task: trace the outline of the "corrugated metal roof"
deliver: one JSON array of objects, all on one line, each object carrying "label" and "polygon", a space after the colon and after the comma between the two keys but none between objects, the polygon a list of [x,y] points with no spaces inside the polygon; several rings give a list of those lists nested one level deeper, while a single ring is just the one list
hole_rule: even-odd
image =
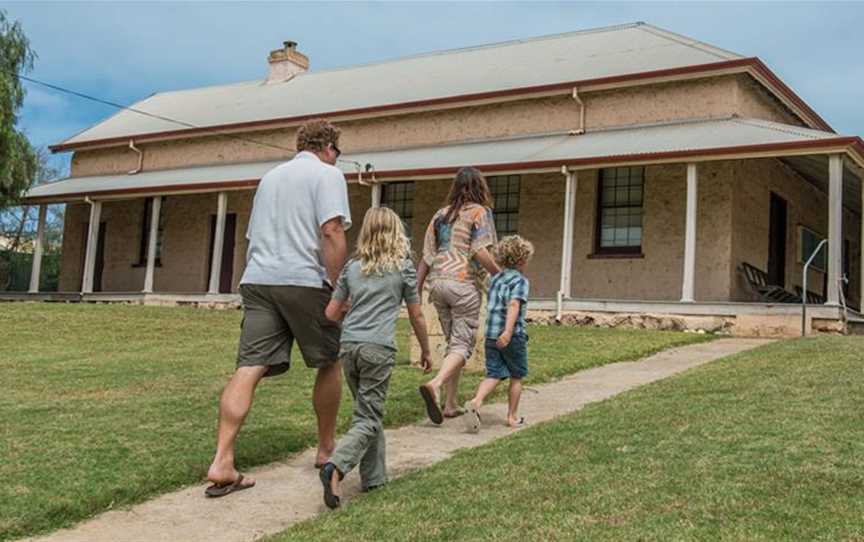
[{"label": "corrugated metal roof", "polygon": [[[408,57],[390,61],[339,69],[305,72],[286,82],[267,84],[257,81],[156,94],[135,104],[134,108],[201,127],[260,121],[480,93],[705,64],[743,58],[739,55],[642,23],[576,32]],[[63,142],[68,144],[183,129],[180,125],[126,111],[121,112]]]},{"label": "corrugated metal roof", "polygon": [[[590,161],[608,163],[616,157],[635,157],[666,153],[689,153],[758,145],[805,144],[838,138],[837,134],[755,119],[722,118],[636,126],[593,131],[580,135],[559,133],[465,142],[444,145],[407,148],[346,155],[340,166],[347,175],[358,171],[350,161],[373,165],[376,174],[383,178],[396,172],[418,172],[422,170],[448,170],[467,165],[485,166],[492,170],[513,166],[514,170],[525,169],[527,164],[543,162],[562,165]],[[218,189],[219,184],[248,181],[250,187],[280,161],[226,164],[168,170],[145,171],[135,175],[110,175],[72,178],[35,187],[27,193],[26,198],[58,198],[70,195],[80,196],[135,191],[183,190]]]}]

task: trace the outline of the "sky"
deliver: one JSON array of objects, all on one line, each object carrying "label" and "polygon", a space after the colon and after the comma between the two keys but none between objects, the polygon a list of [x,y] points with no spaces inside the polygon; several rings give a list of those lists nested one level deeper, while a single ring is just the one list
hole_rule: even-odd
[{"label": "sky", "polygon": [[[638,21],[643,21],[748,56],[758,56],[842,135],[864,135],[864,2],[538,2],[46,2],[33,1],[0,3],[10,19],[20,21],[38,57],[32,77],[129,106],[157,92],[264,78],[267,71],[266,55],[287,39],[299,42],[299,49],[310,57],[312,71],[397,58],[408,55]],[[113,114],[115,109],[29,84],[19,123],[35,146],[57,143]],[[52,164],[63,170],[68,169],[69,152],[53,156]]]}]

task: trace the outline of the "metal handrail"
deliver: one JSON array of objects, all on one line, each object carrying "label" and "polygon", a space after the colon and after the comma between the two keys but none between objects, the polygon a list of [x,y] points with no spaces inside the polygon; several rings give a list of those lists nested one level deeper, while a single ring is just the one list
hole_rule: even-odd
[{"label": "metal handrail", "polygon": [[803,269],[802,302],[802,318],[801,337],[806,336],[806,313],[808,289],[807,287],[809,267],[815,257],[828,241],[827,239],[823,239],[814,250],[806,262]]}]

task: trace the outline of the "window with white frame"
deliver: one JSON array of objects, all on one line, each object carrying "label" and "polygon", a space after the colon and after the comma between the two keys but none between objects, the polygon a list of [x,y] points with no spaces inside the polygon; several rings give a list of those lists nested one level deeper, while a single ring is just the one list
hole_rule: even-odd
[{"label": "window with white frame", "polygon": [[380,204],[393,210],[399,216],[402,221],[406,231],[406,235],[411,238],[412,234],[415,184],[412,180],[405,182],[381,183],[381,200]]},{"label": "window with white frame", "polygon": [[640,253],[643,234],[643,209],[644,167],[618,167],[601,169],[598,187],[597,238],[596,248],[598,253]]},{"label": "window with white frame", "polygon": [[518,233],[521,180],[521,175],[488,176],[487,180],[493,200],[493,213],[497,235],[501,237]]}]

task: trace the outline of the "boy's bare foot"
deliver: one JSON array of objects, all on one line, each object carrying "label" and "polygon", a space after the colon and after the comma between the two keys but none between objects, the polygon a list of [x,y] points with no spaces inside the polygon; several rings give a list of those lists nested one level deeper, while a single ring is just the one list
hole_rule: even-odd
[{"label": "boy's bare foot", "polygon": [[508,426],[511,428],[520,428],[526,425],[525,418],[521,417],[516,418],[514,417],[508,417]]}]

